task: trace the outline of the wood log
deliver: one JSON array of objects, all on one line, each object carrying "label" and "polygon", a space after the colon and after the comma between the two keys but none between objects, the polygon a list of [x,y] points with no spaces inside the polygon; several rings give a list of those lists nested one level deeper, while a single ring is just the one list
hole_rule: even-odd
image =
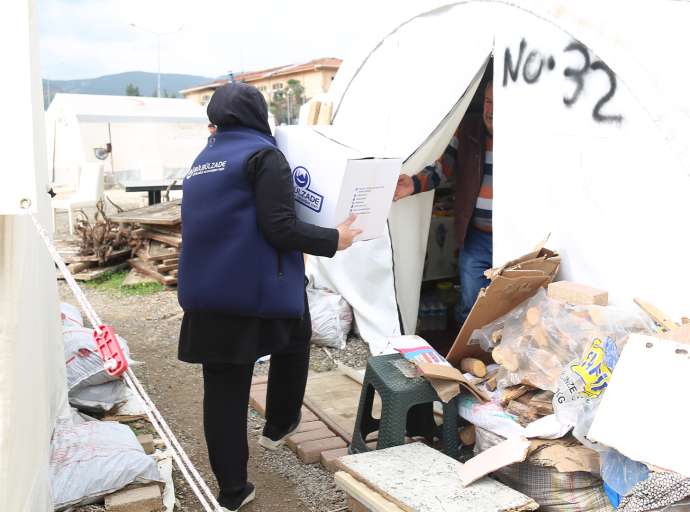
[{"label": "wood log", "polygon": [[133,255],[144,261],[151,262],[155,262],[169,260],[174,258],[180,254],[176,249],[171,249],[167,253],[163,254],[156,255],[152,255],[144,250],[140,249]]},{"label": "wood log", "polygon": [[654,321],[666,330],[671,331],[676,329],[680,326],[670,319],[671,318],[652,304],[639,298],[634,298],[634,302]]},{"label": "wood log", "polygon": [[531,333],[538,346],[545,348],[549,346],[549,339],[546,330],[543,325],[538,325],[534,327]]},{"label": "wood log", "polygon": [[535,389],[529,391],[523,395],[517,398],[516,401],[526,405],[529,405],[534,395],[536,394],[537,390]]},{"label": "wood log", "polygon": [[593,305],[608,306],[608,292],[574,282],[566,281],[559,281],[548,284],[548,297],[576,305]]},{"label": "wood log", "polygon": [[321,102],[317,101],[313,101],[310,103],[309,112],[307,118],[307,125],[316,125],[318,121],[319,117],[319,113],[321,105]]},{"label": "wood log", "polygon": [[333,104],[332,102],[323,102],[320,106],[317,125],[330,125],[331,123]]},{"label": "wood log", "polygon": [[77,274],[87,269],[96,265],[96,262],[92,261],[82,261],[84,262],[71,263],[68,267],[72,274]]},{"label": "wood log", "polygon": [[509,402],[505,409],[510,414],[516,416],[518,422],[523,426],[525,426],[539,418],[539,415],[535,409],[527,405],[521,403],[514,399],[513,401]]},{"label": "wood log", "polygon": [[505,367],[509,372],[516,372],[519,368],[519,360],[516,354],[511,350],[504,347],[503,345],[499,345],[493,349],[492,353],[492,357],[496,363],[501,365]]},{"label": "wood log", "polygon": [[531,307],[527,309],[526,317],[527,323],[532,326],[535,326],[539,324],[541,318],[541,314],[540,310],[536,307]]},{"label": "wood log", "polygon": [[178,269],[178,265],[179,264],[175,263],[174,264],[166,265],[165,264],[157,265],[156,268],[160,273],[164,273],[168,272],[172,270]]},{"label": "wood log", "polygon": [[534,409],[539,414],[543,416],[553,415],[554,411],[552,403],[548,403],[538,402],[531,401],[528,405]]},{"label": "wood log", "polygon": [[146,238],[158,241],[177,248],[181,247],[182,240],[181,236],[177,235],[167,235],[150,231],[145,231],[139,236],[142,238]]},{"label": "wood log", "polygon": [[474,425],[470,425],[461,429],[459,433],[459,438],[463,446],[470,446],[475,444],[476,440],[476,431]]},{"label": "wood log", "polygon": [[498,368],[486,373],[485,377],[480,377],[482,378],[477,377],[471,380],[471,384],[475,386],[479,386],[478,385],[488,381],[493,378],[498,374]]},{"label": "wood log", "polygon": [[171,286],[177,284],[177,278],[169,276],[165,276],[156,271],[155,268],[144,262],[135,258],[128,260],[129,264],[140,272],[151,277],[155,279],[160,283],[167,286]]},{"label": "wood log", "polygon": [[516,385],[518,386],[507,387],[503,392],[501,396],[501,404],[505,406],[507,404],[512,401],[514,401],[532,389],[531,387],[524,385]]},{"label": "wood log", "polygon": [[485,377],[487,374],[487,369],[485,364],[481,360],[474,358],[463,358],[460,364],[460,368],[463,373],[471,373],[473,376],[481,378]]}]

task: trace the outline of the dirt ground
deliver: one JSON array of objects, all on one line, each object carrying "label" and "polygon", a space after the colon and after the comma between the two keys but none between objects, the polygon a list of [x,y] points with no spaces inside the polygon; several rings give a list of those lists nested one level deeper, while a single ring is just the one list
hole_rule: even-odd
[{"label": "dirt ground", "polygon": [[[84,287],[87,296],[106,323],[115,327],[116,332],[128,341],[133,358],[140,363],[134,369],[191,459],[215,492],[216,484],[208,462],[202,422],[202,380],[200,366],[183,363],[177,360],[177,343],[182,312],[177,302],[176,291],[169,289],[142,296],[128,296],[112,290],[103,290],[96,287]],[[261,431],[263,421],[251,408],[248,432],[250,449],[249,478],[257,487],[257,500],[242,511],[252,512],[282,511],[287,512],[307,511],[330,512],[345,510],[344,496],[334,485],[332,476],[318,465],[304,466],[286,447],[277,452],[268,452],[259,447],[256,442]],[[368,353],[367,346],[360,340],[353,338],[348,342],[348,348],[342,351],[328,349],[334,358],[354,367],[364,367]],[[179,506],[176,510],[194,512],[203,510],[179,473],[175,471],[176,494]],[[311,367],[312,371],[329,371],[336,365],[321,347],[312,347]],[[67,286],[60,280],[59,291],[63,301],[76,304]],[[256,375],[266,373],[269,363],[259,363],[255,368]],[[65,215],[58,214],[58,232],[65,232]]]}]

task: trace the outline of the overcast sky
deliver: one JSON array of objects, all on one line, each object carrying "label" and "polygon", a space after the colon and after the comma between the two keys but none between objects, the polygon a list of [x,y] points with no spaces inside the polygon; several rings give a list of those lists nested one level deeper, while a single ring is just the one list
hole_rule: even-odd
[{"label": "overcast sky", "polygon": [[87,78],[126,71],[140,70],[155,72],[157,65],[156,37],[146,30],[169,32],[182,27],[179,32],[161,37],[161,72],[194,74],[214,77],[233,71],[251,70],[330,56],[344,58],[353,42],[379,25],[387,7],[396,5],[393,0],[350,0],[328,1],[306,0],[252,0],[239,2],[226,0],[37,0],[41,43],[41,65],[43,77],[53,79]]}]

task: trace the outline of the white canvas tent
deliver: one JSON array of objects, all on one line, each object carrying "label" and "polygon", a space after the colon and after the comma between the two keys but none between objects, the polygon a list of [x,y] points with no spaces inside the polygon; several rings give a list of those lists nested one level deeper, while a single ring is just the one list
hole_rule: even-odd
[{"label": "white canvas tent", "polygon": [[105,157],[105,172],[114,174],[115,179],[157,179],[181,177],[206,142],[208,120],[205,108],[192,101],[183,99],[74,94],[57,93],[46,112],[46,127],[50,181],[58,185],[74,186],[78,178],[78,168],[84,162],[99,162],[96,156],[96,149],[105,149],[109,142],[112,146],[112,153]]},{"label": "white canvas tent", "polygon": [[0,104],[4,116],[0,128],[1,146],[0,191],[0,510],[18,512],[45,512],[53,510],[49,474],[50,441],[57,417],[68,411],[64,359],[59,318],[58,298],[54,267],[28,216],[20,214],[22,206],[32,208],[44,225],[50,227],[50,203],[46,191],[46,150],[41,85],[38,62],[37,26],[34,0],[21,0],[5,4],[0,22],[0,33],[8,51],[4,53],[5,64],[13,71],[13,80],[0,81]]},{"label": "white canvas tent", "polygon": [[[676,317],[690,310],[690,278],[683,265],[690,260],[690,242],[682,233],[690,215],[690,151],[686,142],[690,127],[690,98],[683,88],[690,80],[683,56],[690,45],[690,3],[674,1],[606,2],[534,0],[411,1],[391,16],[390,27],[375,36],[343,63],[330,90],[335,112],[330,137],[370,154],[404,158],[403,173],[413,174],[440,155],[476,90],[491,52],[494,56],[494,264],[525,253],[551,232],[550,246],[563,254],[562,277],[610,290],[612,301],[627,305],[633,296],[643,296]],[[310,257],[308,270],[317,285],[336,289],[353,305],[359,328],[375,354],[385,347],[385,336],[399,333],[398,310],[405,333],[414,333],[433,194],[428,192],[393,204],[389,220],[390,237],[360,244],[330,260]]]}]

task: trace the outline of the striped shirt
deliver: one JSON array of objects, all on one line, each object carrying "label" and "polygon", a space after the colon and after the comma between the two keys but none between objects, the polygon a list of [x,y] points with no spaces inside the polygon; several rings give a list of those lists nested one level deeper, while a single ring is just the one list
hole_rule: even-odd
[{"label": "striped shirt", "polygon": [[[433,164],[426,167],[413,177],[415,193],[429,191],[450,180],[454,177],[458,151],[458,134],[457,130],[450,142],[439,159]],[[492,232],[492,210],[493,188],[492,170],[493,164],[493,145],[491,136],[486,136],[485,142],[483,178],[472,219],[472,225],[478,229],[487,232]]]}]

